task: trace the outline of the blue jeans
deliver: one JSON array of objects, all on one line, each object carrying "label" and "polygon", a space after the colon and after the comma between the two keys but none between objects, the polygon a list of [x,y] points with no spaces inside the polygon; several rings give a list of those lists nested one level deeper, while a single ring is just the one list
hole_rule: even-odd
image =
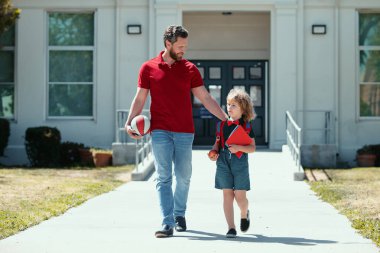
[{"label": "blue jeans", "polygon": [[[161,130],[154,130],[151,134],[155,168],[158,175],[157,178],[156,188],[158,193],[160,206],[163,219],[162,224],[171,226],[172,227],[175,225],[174,216],[185,216],[187,202],[191,176],[192,172],[192,145],[194,138],[194,134],[190,133],[180,133]],[[172,183],[173,165],[174,163],[174,172],[176,179],[176,187],[173,195]]]}]

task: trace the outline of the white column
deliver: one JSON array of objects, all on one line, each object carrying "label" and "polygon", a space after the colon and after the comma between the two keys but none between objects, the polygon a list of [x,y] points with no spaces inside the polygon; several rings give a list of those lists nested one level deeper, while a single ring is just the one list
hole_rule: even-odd
[{"label": "white column", "polygon": [[156,7],[156,21],[155,25],[156,31],[155,46],[155,51],[156,51],[154,55],[156,55],[161,51],[164,49],[163,34],[166,28],[170,25],[180,25],[182,22],[182,20],[179,20],[178,9],[176,4],[172,3],[173,4],[157,4]]},{"label": "white column", "polygon": [[273,22],[274,36],[272,40],[274,51],[272,60],[274,60],[272,72],[273,70],[274,72],[272,76],[274,80],[271,83],[271,104],[270,108],[271,112],[271,135],[270,148],[279,149],[286,142],[285,131],[285,111],[288,110],[292,112],[296,109],[297,99],[297,18],[296,5],[281,5],[275,7]]},{"label": "white column", "polygon": [[[304,88],[305,82],[305,70],[304,66],[305,62],[305,35],[304,4],[304,0],[298,0],[297,21],[297,44],[296,48],[297,58],[297,81],[296,98],[297,102],[296,106],[296,110],[304,110],[304,102],[305,92]],[[294,116],[296,119],[299,126],[304,126],[304,117],[303,113],[298,113],[298,116],[296,113]]]}]

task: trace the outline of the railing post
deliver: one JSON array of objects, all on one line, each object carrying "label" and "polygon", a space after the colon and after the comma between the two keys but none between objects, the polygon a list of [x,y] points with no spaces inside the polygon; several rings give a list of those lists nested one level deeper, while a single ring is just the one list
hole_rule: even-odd
[{"label": "railing post", "polygon": [[290,112],[286,111],[286,126],[287,144],[291,153],[293,159],[297,168],[297,172],[294,173],[294,176],[295,180],[303,180],[304,176],[303,172],[301,172],[301,148],[302,138],[301,140],[302,131],[301,129],[294,120],[291,115]]},{"label": "railing post", "polygon": [[135,163],[136,171],[138,171],[139,159],[139,144],[138,142],[140,141],[136,140],[135,139],[136,146],[135,159]]},{"label": "railing post", "polygon": [[118,119],[119,115],[119,111],[117,109],[116,113],[115,118],[116,123],[115,121],[116,133],[115,131],[116,137],[116,142],[119,143],[120,143],[119,132],[119,117]]},{"label": "railing post", "polygon": [[299,149],[298,158],[298,162],[297,160],[298,166],[298,172],[301,172],[301,168],[300,170],[301,164],[301,144],[302,142],[301,137],[302,139],[301,135],[301,131],[302,130],[298,131],[298,151]]},{"label": "railing post", "polygon": [[329,144],[330,143],[331,127],[331,113],[330,111],[326,111],[325,114],[325,144]]}]

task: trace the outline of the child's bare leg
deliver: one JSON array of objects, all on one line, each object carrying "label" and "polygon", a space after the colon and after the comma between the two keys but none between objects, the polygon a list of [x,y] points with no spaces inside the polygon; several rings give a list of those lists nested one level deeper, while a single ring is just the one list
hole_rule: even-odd
[{"label": "child's bare leg", "polygon": [[225,217],[228,225],[228,228],[235,228],[234,219],[233,200],[234,202],[234,191],[231,189],[223,189],[223,200],[224,198],[223,205]]},{"label": "child's bare leg", "polygon": [[247,218],[248,204],[248,200],[246,196],[246,191],[244,190],[236,190],[235,193],[235,198],[240,209],[241,213],[241,218]]}]

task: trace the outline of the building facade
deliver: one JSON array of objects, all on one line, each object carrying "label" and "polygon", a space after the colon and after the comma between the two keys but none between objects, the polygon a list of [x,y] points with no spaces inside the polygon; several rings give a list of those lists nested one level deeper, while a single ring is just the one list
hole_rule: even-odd
[{"label": "building facade", "polygon": [[[116,109],[128,109],[135,93],[139,68],[143,62],[157,55],[163,48],[162,33],[169,24],[181,24],[189,30],[189,48],[185,57],[195,63],[203,76],[206,86],[221,106],[225,105],[225,96],[232,87],[243,87],[253,98],[257,115],[255,127],[258,145],[276,150],[286,143],[285,124],[285,112],[290,111],[303,129],[303,145],[332,145],[336,154],[340,160],[353,164],[356,149],[366,144],[380,143],[380,0],[236,0],[91,0],[87,1],[33,0],[13,0],[14,6],[22,9],[21,16],[14,29],[1,38],[2,46],[0,53],[0,91],[1,99],[0,116],[11,119],[11,134],[5,154],[0,160],[3,164],[22,164],[27,162],[24,144],[24,137],[27,127],[43,126],[58,127],[64,140],[83,143],[88,146],[110,148],[116,137]],[[193,110],[196,133],[195,145],[211,145],[215,128],[215,122],[197,100],[193,98]]]}]

